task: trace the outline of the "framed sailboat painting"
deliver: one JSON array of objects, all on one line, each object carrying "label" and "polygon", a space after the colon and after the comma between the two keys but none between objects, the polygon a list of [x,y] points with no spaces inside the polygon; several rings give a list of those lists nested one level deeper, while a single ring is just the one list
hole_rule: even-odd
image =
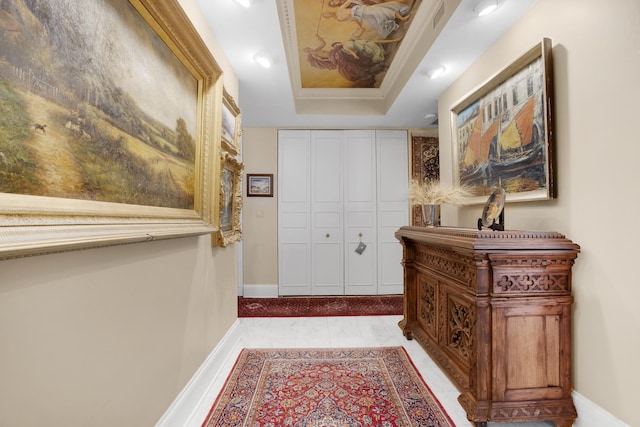
[{"label": "framed sailboat painting", "polygon": [[467,187],[472,195],[467,203],[483,203],[496,188],[504,188],[508,201],[523,201],[551,199],[556,197],[555,183],[553,115],[553,84],[551,40],[546,38],[467,96],[452,109],[454,168],[457,184]]}]

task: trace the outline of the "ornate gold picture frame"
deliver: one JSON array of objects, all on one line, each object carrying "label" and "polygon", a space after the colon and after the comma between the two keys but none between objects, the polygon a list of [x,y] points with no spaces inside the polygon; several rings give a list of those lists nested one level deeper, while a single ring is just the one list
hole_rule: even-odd
[{"label": "ornate gold picture frame", "polygon": [[222,145],[223,149],[232,154],[235,155],[239,154],[240,150],[241,112],[232,97],[224,89],[222,108]]},{"label": "ornate gold picture frame", "polygon": [[218,231],[213,237],[212,244],[223,247],[241,240],[242,235],[240,217],[243,202],[242,197],[242,177],[244,165],[236,160],[233,156],[228,153],[222,153],[221,158],[221,171],[220,180],[219,203]]},{"label": "ornate gold picture frame", "polygon": [[[209,233],[213,233],[212,184],[218,165],[213,163],[214,135],[220,134],[214,119],[220,108],[216,103],[222,96],[221,70],[176,0],[116,0],[108,3],[94,2],[73,15],[79,19],[42,20],[43,25],[56,24],[48,30],[57,36],[39,40],[33,49],[46,49],[50,54],[31,55],[29,46],[10,45],[20,38],[36,43],[19,15],[5,17],[2,26],[11,21],[13,37],[1,40],[6,62],[0,69],[3,100],[16,99],[15,105],[26,105],[22,111],[11,113],[24,121],[23,129],[14,129],[12,122],[0,121],[0,135],[14,135],[0,138],[2,143],[27,146],[29,152],[16,158],[9,149],[0,147],[3,171],[11,170],[17,180],[34,168],[38,174],[43,167],[77,171],[75,190],[60,193],[59,184],[37,175],[30,181],[17,181],[0,192],[0,259],[102,246]],[[179,75],[172,96],[164,99],[167,114],[163,115],[145,97],[160,89],[156,78]],[[72,46],[84,46],[82,66],[64,70],[75,57],[68,55]],[[37,71],[38,84],[24,83],[24,78],[33,78],[17,70],[22,66]],[[110,185],[120,189],[124,201],[117,200],[119,191],[103,191],[104,175],[110,175]],[[130,81],[126,82],[114,75],[131,66]],[[93,73],[91,66],[112,61],[117,66],[100,68],[101,73]],[[38,10],[16,9],[13,13],[29,13],[32,20],[38,20]],[[73,154],[44,157],[44,148]],[[64,8],[76,6],[61,2],[59,8],[52,4],[53,13],[64,13]],[[116,49],[90,49],[102,41]],[[41,64],[38,58],[55,58],[57,64]],[[98,30],[93,24],[97,19],[104,23]],[[117,31],[118,25],[123,25],[132,31]],[[92,157],[92,169],[82,160]],[[33,160],[21,162],[27,155]],[[41,194],[42,186],[50,193]],[[11,177],[3,176],[5,185]],[[73,149],[81,143],[83,149]],[[163,187],[168,194],[161,195]],[[31,122],[38,118],[37,126]]]}]

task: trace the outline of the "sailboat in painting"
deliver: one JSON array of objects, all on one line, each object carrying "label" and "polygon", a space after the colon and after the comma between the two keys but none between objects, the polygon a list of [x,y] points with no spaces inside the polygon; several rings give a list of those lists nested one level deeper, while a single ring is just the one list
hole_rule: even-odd
[{"label": "sailboat in painting", "polygon": [[542,70],[542,59],[538,59],[491,92],[474,102],[458,114],[457,120],[459,163],[459,176],[461,184],[472,188],[475,195],[489,195],[492,188],[501,187],[512,193],[538,190],[546,188],[547,184],[546,158],[547,154],[544,132],[544,84]]}]

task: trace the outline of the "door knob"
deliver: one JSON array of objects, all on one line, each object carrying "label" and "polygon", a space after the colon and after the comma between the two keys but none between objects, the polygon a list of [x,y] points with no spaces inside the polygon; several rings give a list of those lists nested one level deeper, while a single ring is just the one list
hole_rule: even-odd
[{"label": "door knob", "polygon": [[326,238],[329,238],[330,236],[330,235],[328,232],[326,235]]}]

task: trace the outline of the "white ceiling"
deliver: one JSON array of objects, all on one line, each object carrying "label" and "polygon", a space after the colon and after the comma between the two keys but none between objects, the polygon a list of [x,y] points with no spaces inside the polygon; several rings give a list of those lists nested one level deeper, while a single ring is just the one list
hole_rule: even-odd
[{"label": "white ceiling", "polygon": [[[224,51],[240,82],[238,105],[242,112],[242,127],[360,128],[428,128],[432,120],[425,119],[425,115],[437,112],[437,97],[455,80],[490,46],[534,4],[536,0],[501,0],[501,5],[493,14],[478,18],[472,10],[478,0],[461,0],[459,5],[427,53],[408,79],[407,83],[385,115],[337,114],[295,114],[293,93],[285,53],[285,46],[276,3],[283,0],[253,0],[251,8],[244,8],[233,0],[196,0],[217,40]],[[271,69],[265,69],[256,64],[252,57],[257,53],[267,54],[275,59]],[[439,64],[446,65],[447,73],[435,81],[426,78],[426,70]]]}]

